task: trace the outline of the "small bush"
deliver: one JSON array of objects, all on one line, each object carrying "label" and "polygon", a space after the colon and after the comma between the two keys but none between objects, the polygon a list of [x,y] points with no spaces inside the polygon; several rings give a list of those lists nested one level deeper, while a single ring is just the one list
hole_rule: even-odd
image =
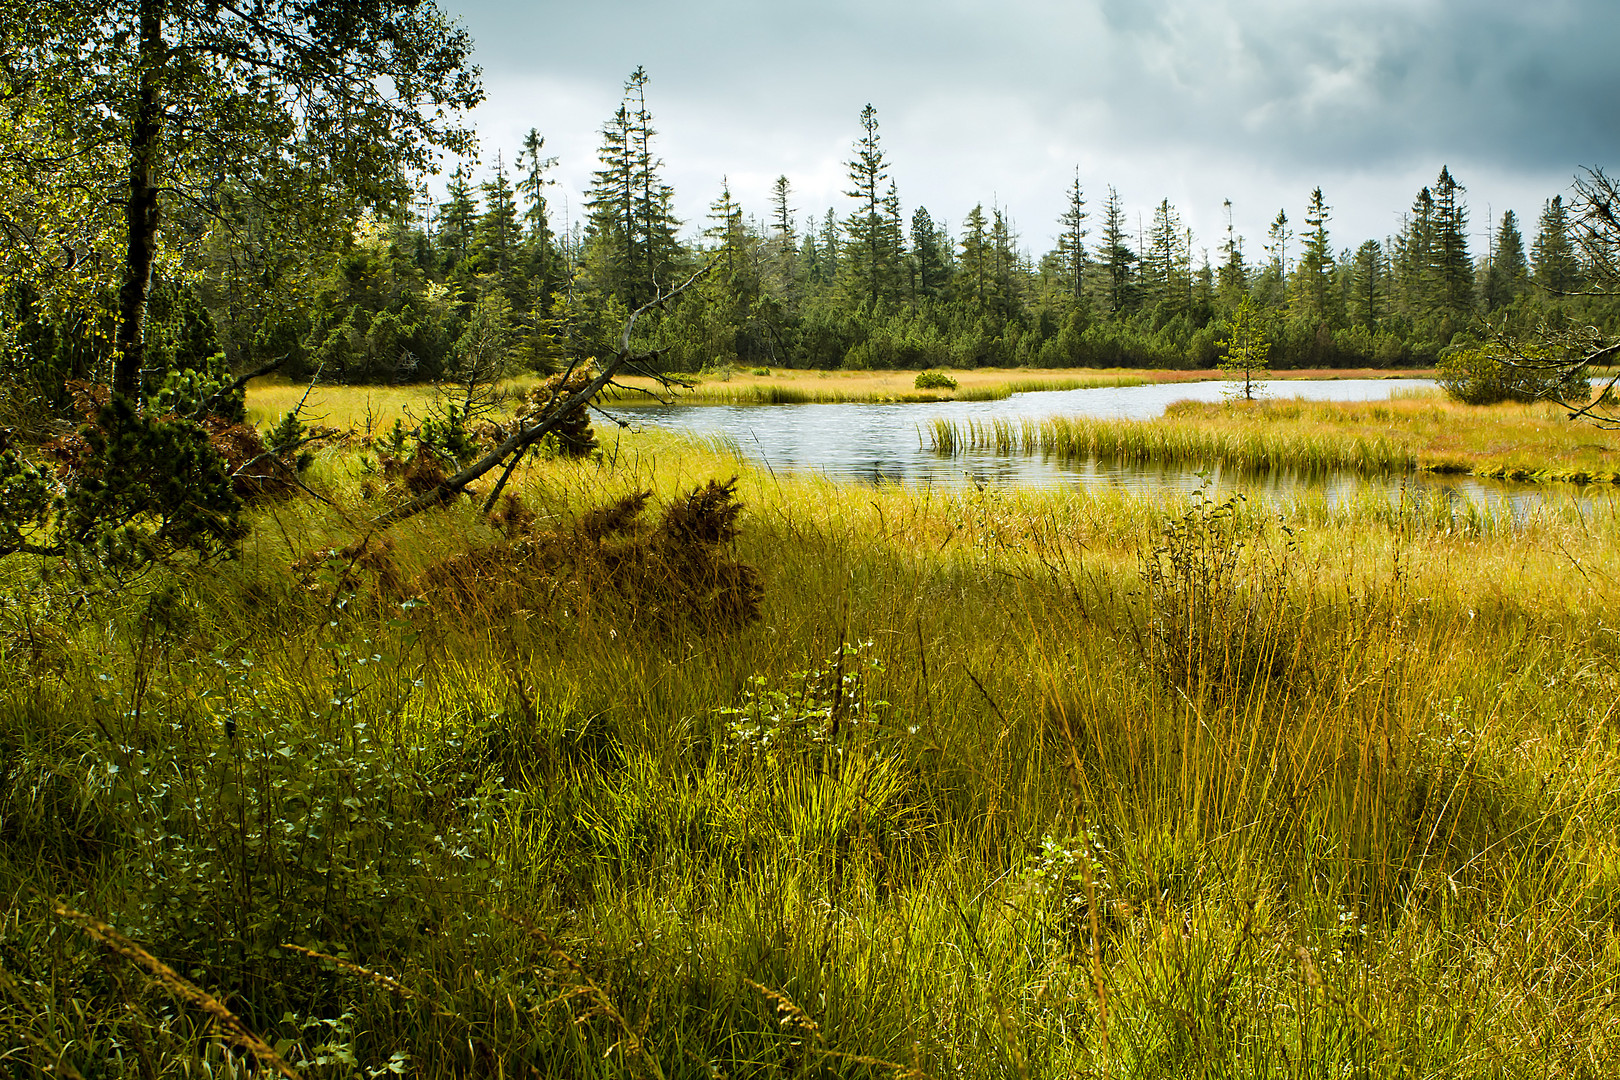
[{"label": "small bush", "polygon": [[916,389],[939,389],[956,390],[958,385],[957,381],[946,373],[933,370],[924,370],[917,374],[914,383]]},{"label": "small bush", "polygon": [[1232,690],[1279,674],[1286,665],[1290,643],[1300,616],[1290,600],[1291,537],[1280,552],[1260,543],[1261,536],[1240,522],[1238,495],[1217,504],[1201,489],[1185,514],[1163,521],[1158,544],[1141,554],[1140,576],[1146,610],[1133,631],[1143,665],[1169,685],[1192,694],[1207,690]]},{"label": "small bush", "polygon": [[1531,349],[1521,356],[1511,356],[1495,346],[1457,350],[1442,358],[1437,366],[1437,380],[1450,397],[1463,404],[1482,405],[1506,401],[1527,402],[1551,399],[1583,403],[1590,397],[1590,381],[1584,369],[1572,369],[1551,356],[1533,355]]}]

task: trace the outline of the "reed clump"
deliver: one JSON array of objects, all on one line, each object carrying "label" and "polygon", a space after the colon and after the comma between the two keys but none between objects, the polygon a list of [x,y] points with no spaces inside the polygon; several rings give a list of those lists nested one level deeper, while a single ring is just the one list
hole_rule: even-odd
[{"label": "reed clump", "polygon": [[[1620,579],[1620,512],[1602,494],[1523,513],[1421,497],[1160,503],[1118,494],[845,486],[747,469],[721,448],[649,433],[605,459],[526,461],[495,518],[459,501],[367,539],[363,468],[348,451],[323,449],[305,479],[321,496],[256,506],[240,559],[202,571],[96,584],[9,559],[0,570],[0,1041],[25,1075],[267,1076],[275,1066],[178,980],[207,995],[300,1076],[1081,1075],[1608,1075],[1620,1067],[1613,924],[1620,901],[1615,581]],[[606,562],[667,543],[694,546],[758,572],[757,620],[697,604],[666,620],[610,589]],[[482,569],[452,584],[445,568],[466,558]]]}]

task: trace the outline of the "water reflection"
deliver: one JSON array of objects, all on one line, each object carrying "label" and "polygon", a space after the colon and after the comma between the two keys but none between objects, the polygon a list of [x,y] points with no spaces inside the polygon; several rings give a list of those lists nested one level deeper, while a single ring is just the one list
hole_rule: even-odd
[{"label": "water reflection", "polygon": [[[1210,381],[1016,394],[1001,401],[904,404],[811,404],[742,406],[642,405],[618,407],[611,411],[638,424],[726,438],[747,458],[776,472],[812,471],[840,481],[888,482],[948,487],[1057,486],[1169,496],[1210,484],[1216,491],[1235,490],[1280,501],[1320,494],[1333,504],[1379,489],[1392,498],[1426,492],[1524,511],[1556,492],[1561,498],[1578,489],[1570,485],[1528,485],[1425,474],[1372,477],[1348,473],[1302,475],[1288,472],[1240,473],[1215,467],[1206,473],[1191,465],[1062,460],[1038,455],[1003,455],[982,449],[946,457],[930,452],[925,432],[931,420],[1043,419],[1059,415],[1151,420],[1179,400],[1221,401],[1232,385],[1225,381]],[[1283,380],[1270,384],[1268,398],[1367,402],[1434,386],[1433,381],[1417,379]]]}]

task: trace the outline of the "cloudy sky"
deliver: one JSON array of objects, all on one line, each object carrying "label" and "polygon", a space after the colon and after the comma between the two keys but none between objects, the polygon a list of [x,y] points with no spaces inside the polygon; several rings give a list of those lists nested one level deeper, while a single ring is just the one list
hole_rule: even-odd
[{"label": "cloudy sky", "polygon": [[862,106],[871,102],[907,217],[920,204],[953,229],[976,202],[1006,207],[1033,253],[1049,249],[1076,168],[1095,218],[1112,184],[1135,221],[1167,197],[1195,233],[1195,248],[1215,249],[1225,229],[1222,201],[1229,198],[1250,259],[1259,257],[1268,224],[1281,207],[1298,226],[1311,189],[1320,184],[1333,211],[1329,229],[1339,249],[1393,234],[1417,192],[1447,164],[1466,190],[1476,251],[1483,251],[1488,220],[1515,209],[1531,237],[1543,200],[1563,191],[1580,166],[1620,167],[1620,4],[1613,0],[823,0],[663,0],[439,0],[473,33],[489,99],[474,115],[486,164],[501,150],[509,164],[530,126],[561,159],[553,204],[578,218],[605,121],[618,106],[626,77],[639,63],[650,75],[649,100],[679,215],[695,230],[726,176],[745,209],[764,217],[772,180],[787,174],[799,213],[852,210],[845,173]]}]

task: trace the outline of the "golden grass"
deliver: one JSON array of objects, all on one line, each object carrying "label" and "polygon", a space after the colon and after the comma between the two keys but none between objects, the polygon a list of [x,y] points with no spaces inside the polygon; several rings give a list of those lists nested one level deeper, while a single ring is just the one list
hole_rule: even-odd
[{"label": "golden grass", "polygon": [[[354,455],[325,449],[308,482],[332,500],[263,503],[239,561],[175,579],[169,601],[73,593],[14,564],[0,618],[1,886],[12,897],[23,883],[110,912],[148,955],[212,988],[305,1075],[530,1076],[1603,1076],[1620,1067],[1614,916],[1620,910],[1619,655],[1620,498],[1550,499],[1530,513],[1379,493],[1220,507],[1056,490],[919,490],[766,474],[714,445],[650,431],[627,434],[616,460],[524,462],[514,483],[542,527],[568,530],[589,510],[642,490],[664,505],[696,485],[737,474],[746,512],[732,553],[765,575],[764,618],[743,630],[661,624],[513,571],[529,602],[501,612],[422,605],[377,574],[352,580],[304,555],[353,541],[379,506]],[[1,912],[0,1035],[36,1073],[134,1073],[205,1076],[201,1040],[166,1026],[175,1010],[129,1008],[104,957],[32,907]],[[503,534],[467,501],[400,523],[385,538],[398,582],[465,552],[497,552]],[[32,651],[29,617],[57,626],[68,655]]]},{"label": "golden grass", "polygon": [[1216,464],[1246,470],[1281,469],[1313,473],[1336,469],[1368,474],[1415,470],[1521,481],[1620,482],[1620,462],[1615,435],[1585,424],[1571,423],[1561,408],[1547,404],[1460,405],[1430,391],[1379,402],[1320,402],[1274,398],[1249,402],[1211,403],[1185,401],[1172,404],[1163,417],[1150,421],[1063,417],[1035,420],[933,421],[925,432],[934,450],[945,455],[985,449],[1004,454],[1040,454],[1069,459]]}]

